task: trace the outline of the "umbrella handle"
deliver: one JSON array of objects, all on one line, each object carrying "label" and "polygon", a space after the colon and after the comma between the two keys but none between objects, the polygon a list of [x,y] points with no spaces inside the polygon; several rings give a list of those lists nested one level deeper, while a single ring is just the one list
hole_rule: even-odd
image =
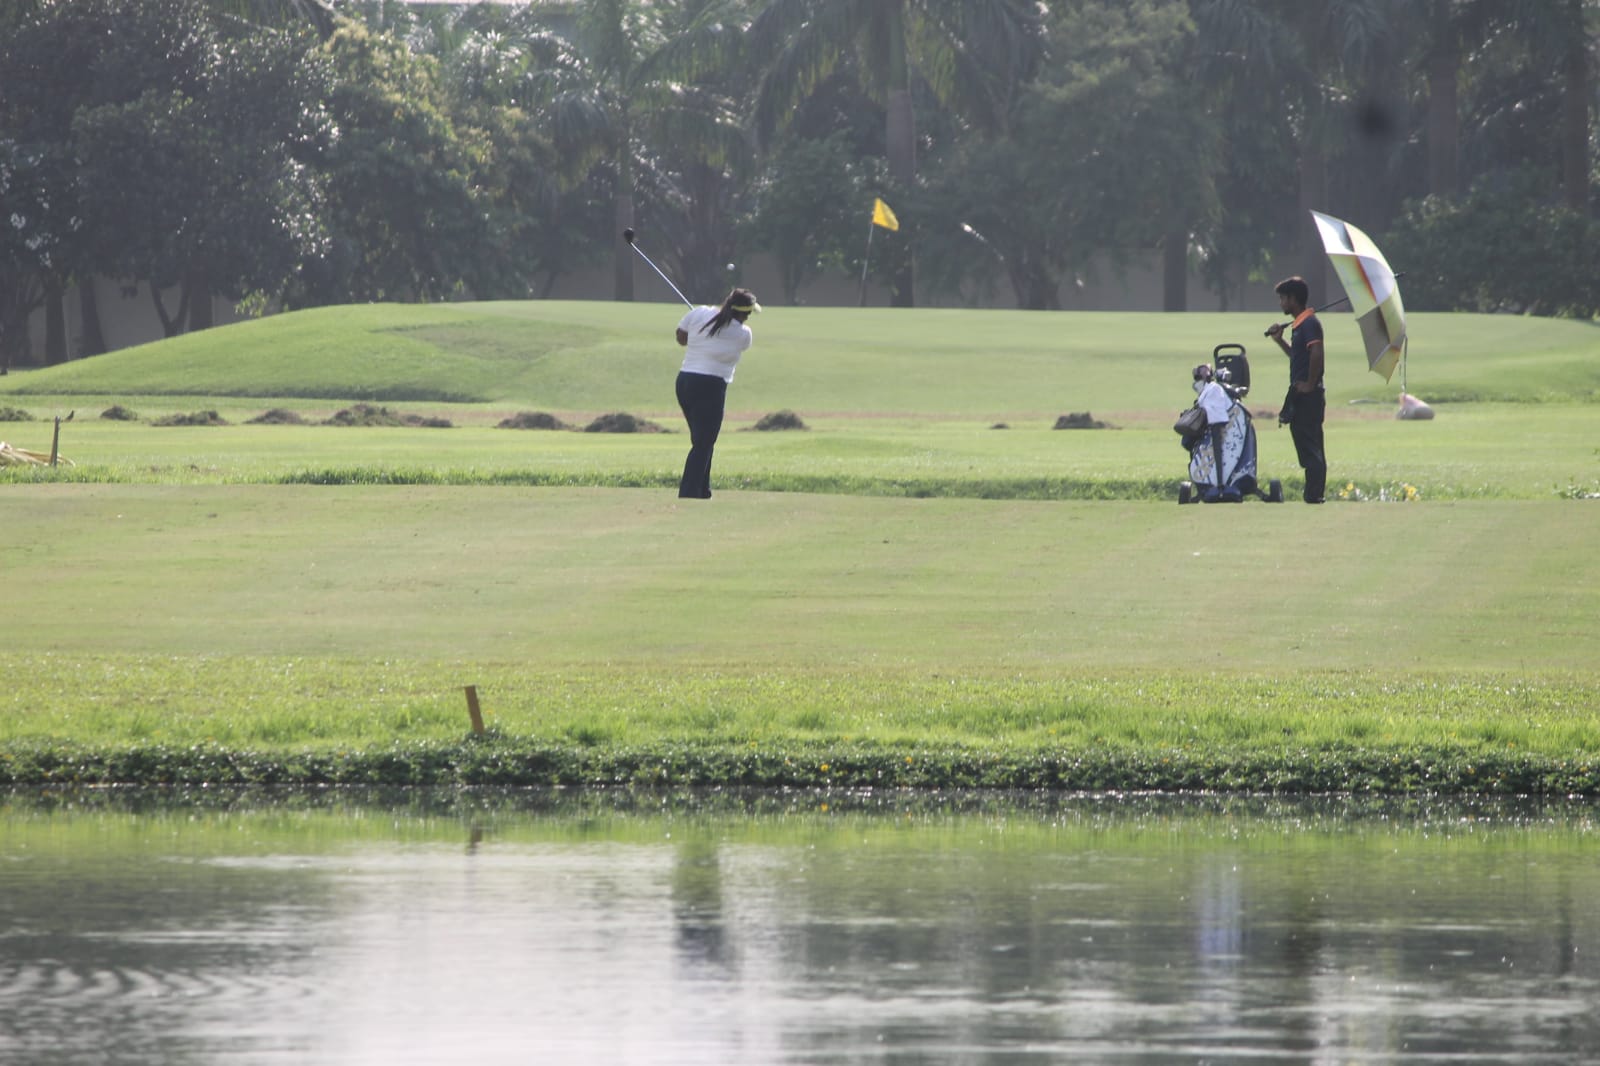
[{"label": "umbrella handle", "polygon": [[[1333,309],[1350,302],[1350,298],[1347,296],[1335,301],[1312,310],[1319,313],[1325,311]],[[1264,331],[1263,336],[1271,336],[1270,330]]]},{"label": "umbrella handle", "polygon": [[[1348,295],[1330,303],[1314,309],[1317,312],[1325,311],[1333,309],[1345,304],[1351,303]],[[1405,276],[1405,272],[1397,272],[1392,275],[1397,280]],[[1271,336],[1270,332],[1264,332],[1263,336]]]}]

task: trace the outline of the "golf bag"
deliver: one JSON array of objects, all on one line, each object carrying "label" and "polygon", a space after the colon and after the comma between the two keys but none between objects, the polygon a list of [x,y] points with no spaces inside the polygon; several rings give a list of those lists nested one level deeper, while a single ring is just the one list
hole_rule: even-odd
[{"label": "golf bag", "polygon": [[1237,344],[1217,345],[1213,352],[1215,379],[1222,387],[1231,401],[1221,441],[1221,485],[1218,481],[1214,435],[1209,428],[1200,434],[1189,453],[1189,480],[1180,483],[1179,503],[1205,502],[1239,502],[1251,494],[1267,502],[1283,502],[1281,482],[1273,478],[1264,492],[1257,481],[1257,443],[1252,417],[1243,401],[1249,390],[1249,368],[1244,346]]}]

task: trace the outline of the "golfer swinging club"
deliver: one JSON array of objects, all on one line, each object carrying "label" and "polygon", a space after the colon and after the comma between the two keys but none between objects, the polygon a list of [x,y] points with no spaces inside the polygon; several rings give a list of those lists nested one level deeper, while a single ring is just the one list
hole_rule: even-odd
[{"label": "golfer swinging club", "polygon": [[676,382],[676,394],[690,432],[691,442],[679,487],[679,498],[711,499],[710,473],[714,446],[719,435],[724,415],[726,391],[743,352],[753,344],[753,334],[746,322],[750,314],[761,310],[752,292],[735,287],[719,309],[708,306],[692,307],[677,324],[676,340],[687,349]]}]

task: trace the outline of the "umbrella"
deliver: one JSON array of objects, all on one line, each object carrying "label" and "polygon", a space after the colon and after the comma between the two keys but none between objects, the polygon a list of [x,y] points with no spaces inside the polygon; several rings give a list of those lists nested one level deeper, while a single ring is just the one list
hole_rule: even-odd
[{"label": "umbrella", "polygon": [[1383,376],[1388,382],[1407,345],[1405,314],[1395,275],[1371,239],[1360,229],[1334,217],[1313,211],[1313,216],[1329,260],[1339,277],[1360,326],[1370,370]]}]

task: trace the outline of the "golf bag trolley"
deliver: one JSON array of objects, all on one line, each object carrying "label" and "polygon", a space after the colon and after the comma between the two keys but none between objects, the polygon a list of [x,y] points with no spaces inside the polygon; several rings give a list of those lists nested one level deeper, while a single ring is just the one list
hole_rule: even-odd
[{"label": "golf bag trolley", "polygon": [[1223,389],[1231,401],[1222,436],[1222,482],[1219,486],[1213,436],[1205,424],[1205,416],[1200,414],[1197,427],[1187,432],[1180,429],[1182,444],[1190,454],[1189,479],[1179,483],[1178,504],[1205,502],[1242,502],[1248,495],[1273,504],[1283,502],[1283,490],[1280,480],[1271,479],[1264,491],[1257,480],[1257,442],[1252,418],[1243,401],[1250,389],[1250,372],[1245,348],[1241,343],[1217,344],[1212,353],[1213,378]]}]

